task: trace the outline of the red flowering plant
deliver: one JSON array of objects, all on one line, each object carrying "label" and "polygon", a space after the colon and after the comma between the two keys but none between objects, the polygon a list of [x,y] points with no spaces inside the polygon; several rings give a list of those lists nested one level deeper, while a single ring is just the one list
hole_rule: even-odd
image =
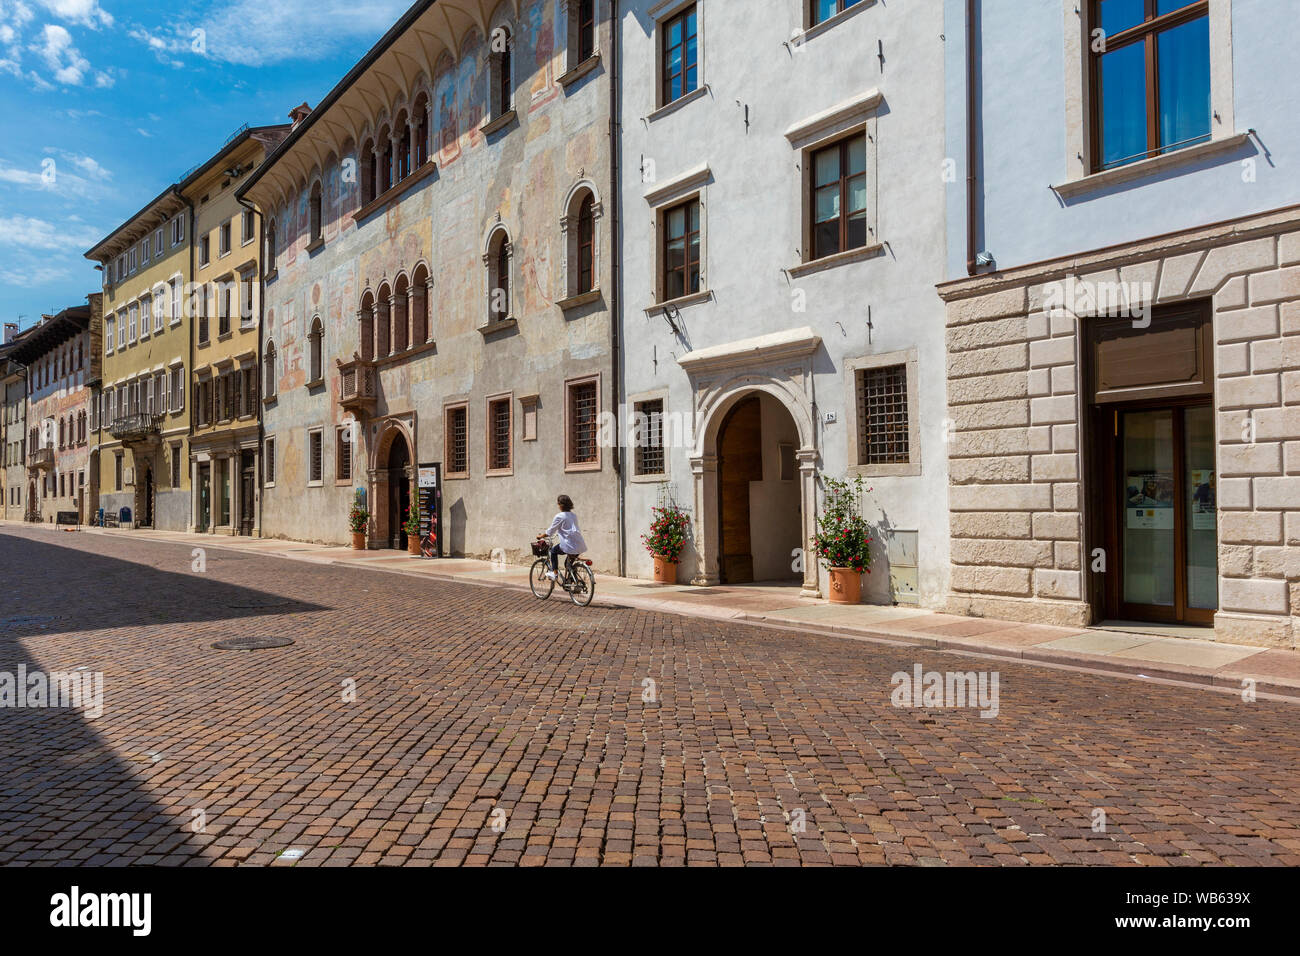
[{"label": "red flowering plant", "polygon": [[409,536],[418,536],[420,532],[420,524],[419,513],[415,507],[408,508],[406,518],[401,529]]},{"label": "red flowering plant", "polygon": [[367,529],[368,520],[370,516],[368,511],[364,507],[362,494],[359,489],[354,495],[354,501],[349,514],[349,523],[352,533],[364,533]]},{"label": "red flowering plant", "polygon": [[818,529],[812,539],[819,560],[831,568],[846,568],[862,573],[870,573],[872,538],[866,521],[861,513],[860,501],[865,490],[860,475],[851,482],[837,479],[824,478],[825,501],[822,515],[818,519]]},{"label": "red flowering plant", "polygon": [[671,504],[663,507],[653,507],[652,512],[653,516],[649,534],[642,535],[642,539],[649,553],[653,556],[674,564],[679,563],[681,553],[688,539],[690,519],[686,512],[675,505]]}]

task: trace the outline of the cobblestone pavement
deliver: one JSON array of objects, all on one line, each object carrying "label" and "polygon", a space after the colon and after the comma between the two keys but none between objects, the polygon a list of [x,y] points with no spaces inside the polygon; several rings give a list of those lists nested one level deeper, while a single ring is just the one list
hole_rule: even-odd
[{"label": "cobblestone pavement", "polygon": [[[61,533],[0,527],[0,671],[86,669],[104,674],[104,710],[96,720],[75,709],[0,709],[0,864],[379,865],[540,864],[1300,864],[1300,748],[1295,705],[1012,663],[619,608],[579,609],[555,599],[542,604],[522,592],[208,549],[205,570],[194,571],[189,547],[104,536]],[[891,675],[920,663],[927,670],[999,670],[999,714],[987,720],[975,709],[910,709],[891,706]],[[248,636],[292,636],[293,647],[252,652],[212,650],[214,640]]]}]

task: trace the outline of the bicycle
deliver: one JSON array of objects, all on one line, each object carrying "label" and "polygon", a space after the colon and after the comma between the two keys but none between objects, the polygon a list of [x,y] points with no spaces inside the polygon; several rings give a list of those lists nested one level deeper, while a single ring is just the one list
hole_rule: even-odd
[{"label": "bicycle", "polygon": [[582,607],[589,606],[594,597],[595,581],[590,560],[582,559],[575,555],[566,555],[562,571],[553,579],[546,576],[550,568],[549,547],[545,539],[538,539],[532,543],[532,552],[537,558],[530,571],[530,587],[534,596],[540,600],[545,600],[550,597],[557,582],[567,592],[575,605]]}]

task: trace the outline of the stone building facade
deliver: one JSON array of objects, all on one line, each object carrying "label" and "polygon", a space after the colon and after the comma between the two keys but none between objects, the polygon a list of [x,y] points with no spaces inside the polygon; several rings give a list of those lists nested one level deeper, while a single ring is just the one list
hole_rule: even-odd
[{"label": "stone building facade", "polygon": [[613,406],[612,243],[609,149],[609,4],[523,0],[516,5],[416,3],[315,110],[295,109],[293,131],[238,191],[264,214],[269,246],[263,296],[263,536],[342,543],[349,539],[348,510],[358,489],[368,502],[370,548],[405,547],[403,525],[420,465],[439,465],[442,478],[441,546],[443,554],[518,558],[555,512],[555,496],[567,492],[577,503],[592,558],[604,569],[619,564],[617,460],[599,443],[599,415]]},{"label": "stone building facade", "polygon": [[[1111,621],[1260,645],[1295,647],[1300,563],[1295,511],[1300,502],[1300,315],[1295,311],[1300,295],[1300,189],[1290,157],[1300,148],[1300,125],[1276,93],[1300,80],[1300,64],[1275,44],[1275,19],[1263,6],[1236,0],[1202,0],[1176,5],[1110,5],[1072,0],[1023,6],[945,0],[946,47],[948,154],[957,158],[948,189],[948,281],[938,287],[947,309],[952,552],[950,609],[981,615],[1074,625]],[[1133,81],[1097,85],[1105,70]]]},{"label": "stone building facade", "polygon": [[85,254],[103,269],[103,370],[91,456],[91,507],[119,520],[125,517],[134,526],[183,531],[190,526],[189,473],[186,467],[189,429],[186,371],[190,357],[190,290],[193,211],[178,184],[167,188]]},{"label": "stone building facade", "polygon": [[288,132],[288,124],[242,129],[186,180],[183,192],[195,212],[194,300],[199,308],[194,318],[189,380],[191,429],[188,458],[183,465],[190,473],[190,531],[251,536],[260,532],[259,324],[263,242],[261,216],[255,209],[238,202],[236,189]]},{"label": "stone building facade", "polygon": [[773,581],[800,584],[805,595],[826,595],[824,570],[809,555],[827,478],[864,477],[864,510],[874,529],[873,572],[863,578],[864,601],[939,606],[948,593],[948,515],[938,503],[946,494],[943,309],[934,288],[944,278],[942,11],[931,5],[767,3],[758,17],[751,5],[705,0],[642,0],[622,5],[620,131],[625,431],[633,436],[625,470],[628,573],[648,577],[652,559],[640,545],[657,503],[674,502],[692,515],[693,546],[683,556],[678,579],[703,584]]},{"label": "stone building facade", "polygon": [[17,325],[6,326],[6,342],[0,349],[0,401],[4,402],[0,416],[0,430],[3,434],[4,460],[4,502],[0,513],[6,521],[22,521],[26,513],[28,488],[26,460],[27,432],[26,419],[26,366],[9,357],[9,338],[17,336]]},{"label": "stone building facade", "polygon": [[100,294],[92,294],[89,304],[65,309],[54,315],[47,315],[13,342],[9,357],[26,367],[26,478],[24,518],[53,524],[60,512],[76,512],[79,522],[86,521],[91,423],[91,383],[97,377],[98,357],[91,354],[91,328],[100,322]]}]

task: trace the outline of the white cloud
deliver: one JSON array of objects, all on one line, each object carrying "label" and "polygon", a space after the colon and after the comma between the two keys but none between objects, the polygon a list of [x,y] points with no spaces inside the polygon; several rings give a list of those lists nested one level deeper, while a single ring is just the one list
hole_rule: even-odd
[{"label": "white cloud", "polygon": [[100,7],[98,0],[40,0],[41,5],[60,18],[68,22],[94,29],[104,26],[111,26],[114,22],[114,18]]},{"label": "white cloud", "polygon": [[90,68],[90,64],[72,44],[71,35],[63,26],[48,24],[43,27],[40,43],[31,47],[38,54],[51,72],[54,80],[63,85],[80,85],[86,73]]},{"label": "white cloud", "polygon": [[0,217],[0,244],[15,246],[31,250],[80,252],[96,243],[102,237],[100,231],[84,225],[75,225],[70,228],[68,223],[56,223],[36,218],[16,215],[9,217]]},{"label": "white cloud", "polygon": [[48,146],[43,157],[34,167],[16,166],[0,159],[0,184],[38,191],[66,198],[101,198],[108,190],[112,174],[92,157]]},{"label": "white cloud", "polygon": [[[346,43],[358,40],[372,42],[380,37],[410,5],[408,0],[234,0],[217,9],[207,20],[196,25],[205,32],[204,39],[207,57],[238,65],[255,66],[284,60],[315,59],[335,52]],[[188,50],[192,27],[178,27],[178,32],[185,37]]]},{"label": "white cloud", "polygon": [[72,272],[65,266],[34,265],[30,268],[24,269],[8,269],[0,270],[0,282],[13,287],[24,288],[35,288],[57,280],[66,279]]},{"label": "white cloud", "polygon": [[86,175],[87,178],[99,181],[106,181],[112,178],[112,174],[91,156],[77,153],[54,147],[46,147],[45,152],[59,157],[72,165]]}]

